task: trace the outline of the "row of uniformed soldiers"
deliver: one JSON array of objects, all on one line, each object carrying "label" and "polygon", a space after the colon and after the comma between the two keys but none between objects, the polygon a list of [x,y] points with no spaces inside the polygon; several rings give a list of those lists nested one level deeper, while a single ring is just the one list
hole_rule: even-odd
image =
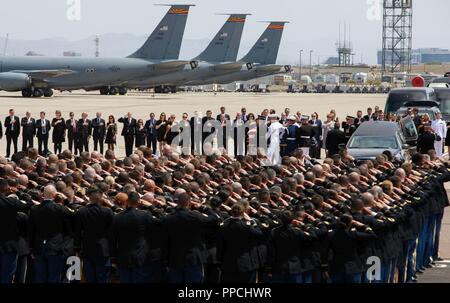
[{"label": "row of uniformed soldiers", "polygon": [[[366,171],[348,159],[333,158],[333,163],[302,167],[283,161],[283,166],[271,170],[276,176],[269,178],[265,169],[244,160],[240,165],[250,165],[245,172],[239,171],[240,178],[229,174],[228,178],[239,180],[243,187],[239,195],[231,188],[219,163],[230,169],[225,159],[208,160],[219,167],[210,172],[216,185],[201,199],[195,198],[200,192],[190,192],[180,188],[172,192],[168,183],[155,176],[156,183],[167,190],[165,197],[173,202],[161,203],[148,203],[136,190],[126,191],[125,205],[111,203],[105,200],[102,182],[93,182],[83,203],[68,201],[47,182],[32,190],[18,186],[17,181],[0,179],[0,271],[3,284],[12,281],[23,282],[26,271],[21,267],[29,261],[28,277],[30,281],[59,283],[67,279],[65,261],[77,252],[82,259],[84,280],[88,282],[109,282],[112,268],[116,269],[122,283],[165,282],[293,282],[365,282],[368,257],[377,256],[382,264],[380,277],[375,276],[375,281],[393,282],[397,275],[400,282],[410,282],[437,257],[439,233],[444,208],[449,203],[442,183],[449,180],[448,164],[416,154],[411,166],[389,161],[389,156],[378,157],[373,167]],[[42,201],[36,202],[36,191],[39,187],[42,192]],[[50,183],[60,181],[62,176],[54,176]],[[247,196],[251,201],[238,199],[240,195]],[[299,174],[302,169],[306,171],[303,180]],[[194,178],[203,183],[201,175]],[[178,178],[178,171],[174,171],[174,178]],[[324,174],[323,168],[332,170]]]}]

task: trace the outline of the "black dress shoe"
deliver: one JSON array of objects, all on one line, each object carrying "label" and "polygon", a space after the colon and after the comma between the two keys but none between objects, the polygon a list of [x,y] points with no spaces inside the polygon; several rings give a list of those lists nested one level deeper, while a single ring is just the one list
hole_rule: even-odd
[{"label": "black dress shoe", "polygon": [[444,261],[444,259],[440,257],[438,257],[434,259],[434,261],[439,262]]},{"label": "black dress shoe", "polygon": [[411,282],[416,283],[418,282],[418,279],[416,277],[412,277],[411,280]]},{"label": "black dress shoe", "polygon": [[420,269],[416,271],[416,274],[422,274],[425,272],[421,269]]}]

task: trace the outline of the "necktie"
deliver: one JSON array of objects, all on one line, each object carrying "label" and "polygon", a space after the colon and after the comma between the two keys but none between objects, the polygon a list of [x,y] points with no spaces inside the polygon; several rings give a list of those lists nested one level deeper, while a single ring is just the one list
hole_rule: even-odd
[{"label": "necktie", "polygon": [[42,121],[41,119],[41,123],[42,133],[44,136],[46,133],[46,122],[44,118]]}]

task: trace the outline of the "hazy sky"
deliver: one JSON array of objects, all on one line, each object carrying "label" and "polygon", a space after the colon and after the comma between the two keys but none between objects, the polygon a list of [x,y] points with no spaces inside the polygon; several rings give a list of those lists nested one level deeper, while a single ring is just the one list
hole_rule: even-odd
[{"label": "hazy sky", "polygon": [[[374,63],[377,49],[381,47],[381,20],[369,20],[366,14],[375,0],[316,0],[312,1],[296,0],[194,0],[190,1],[178,0],[177,4],[193,3],[198,5],[192,9],[188,20],[185,37],[193,39],[212,38],[224,20],[223,16],[217,16],[216,13],[252,13],[245,28],[243,40],[254,42],[267,25],[256,21],[267,20],[287,20],[291,22],[286,29],[282,44],[283,52],[297,52],[302,48],[307,52],[311,49],[315,50],[314,61],[319,56],[324,58],[335,54],[335,43],[338,39],[339,22],[345,20],[351,24],[351,37],[356,53],[355,61],[360,61],[361,55],[368,63]],[[67,20],[68,2],[77,0],[2,0],[2,8],[0,12],[0,37],[10,33],[11,39],[36,39],[62,37],[70,40],[81,39],[94,34],[117,33],[129,33],[137,35],[148,35],[166,12],[167,8],[152,5],[158,3],[170,3],[166,1],[148,0],[81,0],[81,20],[76,22]],[[414,0],[414,32],[413,47],[435,47],[450,48],[450,34],[448,18],[450,11],[450,0]]]}]

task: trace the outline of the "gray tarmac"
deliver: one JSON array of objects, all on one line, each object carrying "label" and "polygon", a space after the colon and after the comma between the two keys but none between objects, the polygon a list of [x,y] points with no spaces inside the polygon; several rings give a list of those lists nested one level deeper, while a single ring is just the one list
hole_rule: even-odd
[{"label": "gray tarmac", "polygon": [[[38,118],[40,111],[46,111],[48,120],[53,118],[55,110],[61,110],[64,118],[68,118],[69,111],[75,111],[76,117],[80,117],[82,112],[87,112],[92,119],[98,111],[105,117],[111,114],[117,118],[123,116],[128,112],[132,112],[135,118],[148,119],[149,113],[154,112],[157,116],[162,112],[168,114],[176,114],[178,119],[185,112],[191,115],[196,111],[203,113],[212,109],[214,116],[217,115],[221,106],[225,106],[228,114],[233,118],[242,107],[246,107],[248,113],[260,114],[264,108],[273,109],[280,113],[287,107],[291,109],[292,114],[300,110],[302,114],[309,115],[316,111],[322,120],[331,109],[335,109],[339,118],[342,122],[348,114],[355,115],[357,110],[361,109],[364,113],[367,108],[378,106],[383,109],[387,95],[379,94],[298,94],[276,93],[265,94],[243,93],[181,93],[166,95],[132,92],[125,96],[101,96],[96,92],[89,93],[76,91],[71,93],[56,93],[53,98],[28,99],[22,98],[19,93],[0,92],[0,119],[3,124],[10,108],[14,108],[18,117],[23,117],[27,110],[31,112],[34,118]],[[445,260],[435,268],[427,270],[425,274],[419,276],[419,282],[426,283],[450,283],[450,210],[447,210],[443,221],[441,237],[441,255]],[[124,157],[124,141],[119,135],[116,151],[118,157]],[[6,138],[0,139],[0,154],[4,155],[6,147]],[[19,138],[19,150],[21,147],[21,138]],[[67,149],[67,142],[62,146]],[[48,147],[52,149],[51,140]]]}]

